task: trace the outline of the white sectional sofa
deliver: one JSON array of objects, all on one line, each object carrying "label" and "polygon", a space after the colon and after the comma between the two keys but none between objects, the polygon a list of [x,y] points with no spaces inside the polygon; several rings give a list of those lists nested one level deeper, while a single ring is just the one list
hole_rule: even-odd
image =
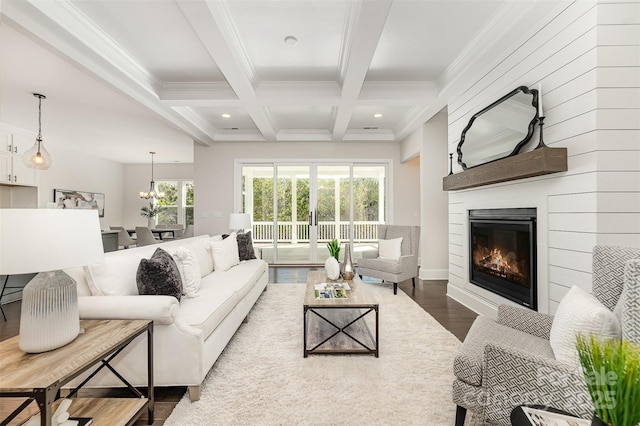
[{"label": "white sectional sofa", "polygon": [[[268,280],[268,267],[265,261],[258,259],[244,261],[225,271],[213,271],[213,264],[209,247],[212,238],[207,235],[107,253],[102,264],[64,270],[77,280],[80,319],[149,319],[154,321],[154,381],[156,386],[188,386],[192,402],[199,399],[201,383],[212,366],[266,287]],[[183,296],[179,302],[175,297],[160,295],[139,295],[136,283],[136,272],[141,259],[150,257],[159,246],[171,254],[181,246],[189,247],[196,255],[202,276],[199,290],[196,297],[188,298]],[[126,348],[112,364],[133,386],[146,386],[146,338],[144,334]],[[103,371],[88,384],[92,387],[117,387],[123,385],[113,374]]]}]

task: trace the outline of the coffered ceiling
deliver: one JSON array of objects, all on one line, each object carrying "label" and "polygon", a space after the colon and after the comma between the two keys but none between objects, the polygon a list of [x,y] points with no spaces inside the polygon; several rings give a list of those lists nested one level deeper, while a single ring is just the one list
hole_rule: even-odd
[{"label": "coffered ceiling", "polygon": [[192,162],[191,140],[208,145],[220,141],[340,141],[401,141],[441,107],[436,81],[504,6],[505,0],[39,0],[3,0],[1,5],[2,101],[2,121],[32,127],[36,106],[28,91],[49,91],[43,114],[50,108],[50,131],[72,148],[124,163],[148,162],[148,150],[158,151],[158,162]]}]

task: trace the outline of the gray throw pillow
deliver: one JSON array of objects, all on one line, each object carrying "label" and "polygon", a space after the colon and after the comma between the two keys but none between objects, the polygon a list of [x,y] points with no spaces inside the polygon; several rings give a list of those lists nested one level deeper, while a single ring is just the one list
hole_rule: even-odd
[{"label": "gray throw pillow", "polygon": [[239,256],[240,261],[256,259],[252,240],[251,231],[247,231],[249,232],[237,234],[237,240]]},{"label": "gray throw pillow", "polygon": [[157,248],[150,259],[141,259],[137,270],[136,279],[139,295],[166,295],[175,297],[180,300],[183,290],[182,282],[177,265],[171,255],[161,248]]},{"label": "gray throw pillow", "polygon": [[[252,240],[251,231],[244,233],[237,233],[236,238],[238,246],[238,252],[240,261],[256,259]],[[229,235],[224,233],[221,238],[226,239]]]}]

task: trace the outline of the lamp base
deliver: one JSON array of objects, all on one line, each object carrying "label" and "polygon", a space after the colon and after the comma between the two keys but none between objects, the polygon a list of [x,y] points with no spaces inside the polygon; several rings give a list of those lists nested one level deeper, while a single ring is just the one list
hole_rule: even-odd
[{"label": "lamp base", "polygon": [[40,272],[24,287],[22,301],[19,340],[19,348],[23,351],[29,353],[38,353],[56,349],[69,343],[75,339],[80,332],[76,283],[69,275],[62,271]]}]

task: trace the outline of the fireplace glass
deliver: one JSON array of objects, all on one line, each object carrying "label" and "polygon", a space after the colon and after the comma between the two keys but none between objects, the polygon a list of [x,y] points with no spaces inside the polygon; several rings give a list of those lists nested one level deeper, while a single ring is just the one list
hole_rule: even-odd
[{"label": "fireplace glass", "polygon": [[515,302],[532,309],[537,309],[536,290],[536,280],[535,209],[494,209],[490,210],[470,210],[470,282]]}]

